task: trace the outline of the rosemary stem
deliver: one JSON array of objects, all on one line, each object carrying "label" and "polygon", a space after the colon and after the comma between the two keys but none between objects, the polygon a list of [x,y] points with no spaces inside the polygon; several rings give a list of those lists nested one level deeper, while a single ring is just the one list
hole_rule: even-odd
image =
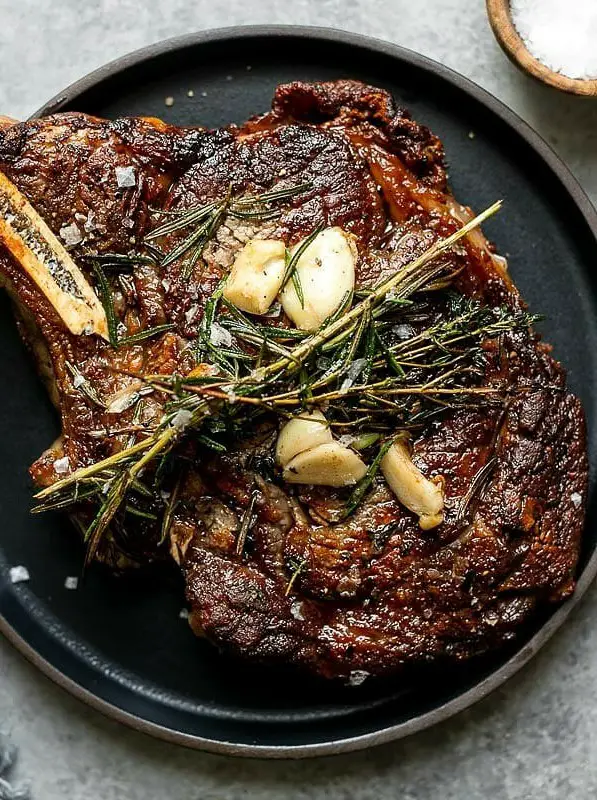
[{"label": "rosemary stem", "polygon": [[35,499],[42,499],[57,492],[69,487],[73,484],[91,477],[125,460],[138,453],[146,450],[151,447],[156,438],[155,434],[138,443],[89,466],[80,469],[63,479],[47,487],[35,495]]},{"label": "rosemary stem", "polygon": [[162,433],[158,437],[153,445],[135,464],[130,470],[130,474],[132,478],[138,475],[147,464],[159,453],[164,449],[175,439],[179,432],[177,428],[173,427],[169,427]]}]

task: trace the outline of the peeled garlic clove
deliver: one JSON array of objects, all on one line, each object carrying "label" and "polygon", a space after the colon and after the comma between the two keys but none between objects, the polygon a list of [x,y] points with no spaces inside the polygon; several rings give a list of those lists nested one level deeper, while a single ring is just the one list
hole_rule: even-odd
[{"label": "peeled garlic clove", "polygon": [[[296,271],[304,297],[304,303],[299,299],[292,281],[288,281],[282,292],[280,298],[285,312],[299,329],[311,331],[319,328],[323,321],[338,308],[347,293],[354,288],[355,278],[355,266],[358,255],[354,236],[344,232],[340,227],[332,227],[319,233],[301,256],[296,266]],[[295,253],[300,243],[292,249]]]},{"label": "peeled garlic clove", "polygon": [[366,466],[355,452],[334,441],[326,444],[322,444],[298,454],[286,466],[283,473],[283,477],[287,482],[338,487],[353,485],[363,478],[367,470]]},{"label": "peeled garlic clove", "polygon": [[402,504],[419,516],[419,526],[425,530],[438,526],[443,520],[444,497],[441,485],[426,478],[413,462],[407,444],[402,441],[396,441],[390,448],[381,462],[381,469],[390,487]]},{"label": "peeled garlic clove", "polygon": [[269,309],[280,289],[285,271],[285,243],[279,240],[253,239],[246,244],[236,258],[225,286],[223,294],[225,298],[243,311],[254,314],[264,314]]},{"label": "peeled garlic clove", "polygon": [[333,438],[325,417],[318,409],[311,412],[305,412],[292,419],[284,425],[279,434],[276,447],[276,462],[283,467],[298,454],[319,445],[332,442]]}]

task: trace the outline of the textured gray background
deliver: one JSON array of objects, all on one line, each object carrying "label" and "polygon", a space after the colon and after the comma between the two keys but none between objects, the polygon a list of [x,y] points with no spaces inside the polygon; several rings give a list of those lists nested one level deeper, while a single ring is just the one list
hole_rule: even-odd
[{"label": "textured gray background", "polygon": [[[36,800],[230,800],[249,797],[274,798],[386,799],[499,800],[593,800],[597,794],[597,628],[592,619],[597,610],[597,590],[595,586],[565,628],[525,670],[500,691],[456,719],[410,739],[364,753],[303,763],[274,763],[239,761],[187,751],[146,738],[102,718],[52,685],[0,640],[0,730],[8,731],[23,750],[18,775],[32,778]],[[567,162],[591,196],[597,201],[597,102],[561,96],[530,81],[512,68],[497,48],[487,24],[483,0],[295,0],[291,3],[271,0],[162,0],[158,3],[136,0],[63,0],[59,2],[0,0],[0,114],[24,117],[73,80],[114,57],[154,41],[201,28],[247,23],[287,23],[337,26],[391,40],[424,53],[460,71],[504,100],[543,134]]]}]

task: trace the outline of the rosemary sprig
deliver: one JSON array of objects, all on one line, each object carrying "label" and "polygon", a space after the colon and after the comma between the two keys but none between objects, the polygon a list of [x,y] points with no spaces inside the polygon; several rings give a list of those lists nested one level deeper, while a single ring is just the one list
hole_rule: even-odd
[{"label": "rosemary sprig", "polygon": [[[329,424],[358,432],[360,448],[372,447],[377,441],[383,442],[363,481],[354,490],[346,505],[346,515],[353,512],[374,482],[381,459],[400,428],[421,425],[446,409],[475,402],[501,402],[504,392],[498,384],[480,385],[485,357],[480,344],[486,339],[532,323],[532,317],[510,310],[485,309],[473,301],[449,300],[443,312],[437,313],[412,298],[447,274],[446,264],[436,259],[499,209],[499,202],[446,239],[436,242],[429,250],[353,303],[352,294],[344,299],[339,309],[313,334],[258,324],[222,298],[224,281],[219,283],[205,307],[197,348],[198,357],[206,356],[222,370],[219,376],[136,375],[169,398],[163,418],[152,434],[104,460],[77,471],[36,495],[41,506],[74,504],[82,497],[99,502],[99,509],[87,536],[92,557],[119,508],[126,513],[128,493],[139,491],[140,477],[146,469],[155,473],[154,485],[159,486],[173,450],[186,431],[192,430],[197,442],[216,450],[224,449],[227,435],[241,440],[264,412],[285,415],[292,409],[326,405]],[[233,345],[218,343],[216,324],[234,333]],[[162,523],[162,537],[167,536],[174,506],[168,505]],[[402,330],[412,318],[417,326],[404,338]],[[201,224],[211,218],[202,213],[193,219]],[[175,215],[165,225],[179,222]]]},{"label": "rosemary sprig", "polygon": [[173,210],[162,212],[166,217],[166,221],[154,228],[145,238],[146,244],[179,231],[190,230],[180,243],[160,259],[161,267],[166,267],[188,254],[188,258],[182,269],[181,275],[184,280],[189,278],[207,243],[213,236],[226,214],[246,219],[267,220],[279,215],[279,210],[271,207],[273,203],[278,203],[303,193],[309,188],[311,184],[304,183],[298,185],[270,191],[256,196],[232,199],[232,185],[223,199],[211,201],[202,206],[195,206],[181,211]]},{"label": "rosemary sprig", "polygon": [[[104,271],[111,262],[103,262],[100,256],[90,256],[92,267],[96,277],[99,295],[106,315],[110,345],[116,349],[122,346],[127,346],[137,344],[174,328],[174,324],[164,324],[127,336],[120,338],[118,331],[118,320],[115,309],[112,291]],[[138,260],[131,263],[140,263]],[[127,260],[130,257],[122,257]],[[85,391],[82,384],[81,389]]]},{"label": "rosemary sprig", "polygon": [[[321,345],[343,330],[379,302],[393,289],[396,298],[405,299],[418,291],[444,271],[444,265],[434,263],[438,256],[447,251],[465,236],[494,214],[501,208],[502,202],[498,201],[445,239],[436,241],[427,251],[375,288],[371,293],[349,311],[330,324],[326,325],[303,343],[297,346],[291,353],[293,364],[302,363]],[[291,362],[289,356],[262,368],[256,378],[263,380],[290,366]]]}]

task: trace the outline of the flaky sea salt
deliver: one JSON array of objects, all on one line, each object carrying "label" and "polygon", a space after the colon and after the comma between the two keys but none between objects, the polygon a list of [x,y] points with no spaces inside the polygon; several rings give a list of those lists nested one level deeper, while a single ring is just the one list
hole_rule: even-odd
[{"label": "flaky sea salt", "polygon": [[199,306],[196,304],[192,304],[189,308],[185,313],[185,319],[187,324],[191,324],[195,318],[199,310]]},{"label": "flaky sea salt", "polygon": [[87,233],[90,233],[94,231],[96,227],[96,222],[95,215],[94,211],[90,210],[88,214],[86,219],[84,223],[84,228]]},{"label": "flaky sea salt", "polygon": [[363,684],[364,682],[370,675],[367,671],[361,670],[353,670],[349,675],[348,681],[349,685],[354,687]]},{"label": "flaky sea salt", "polygon": [[364,358],[360,358],[354,360],[350,365],[347,371],[346,377],[343,381],[340,387],[340,391],[343,392],[351,388],[367,364],[367,360]]},{"label": "flaky sea salt", "polygon": [[78,578],[75,576],[69,576],[65,578],[64,587],[68,590],[76,590],[78,587]]},{"label": "flaky sea salt", "polygon": [[23,582],[26,582],[30,580],[30,575],[28,569],[21,565],[20,565],[9,568],[9,576],[12,583],[15,584]]},{"label": "flaky sea salt", "polygon": [[69,459],[65,455],[65,457],[58,459],[54,461],[54,471],[60,475],[68,473],[70,466]]},{"label": "flaky sea salt", "polygon": [[210,343],[216,346],[222,346],[230,347],[233,343],[231,332],[216,322],[214,322],[211,327],[210,334]]},{"label": "flaky sea salt", "polygon": [[189,613],[188,609],[184,608],[182,608],[179,613],[179,618],[187,620],[189,617]]},{"label": "flaky sea salt", "polygon": [[575,508],[579,508],[582,503],[582,496],[581,494],[577,492],[573,492],[570,497],[571,501]]},{"label": "flaky sea salt", "polygon": [[190,411],[185,409],[180,409],[174,416],[171,421],[171,426],[179,430],[183,430],[189,423],[194,415]]},{"label": "flaky sea salt", "polygon": [[291,606],[291,613],[294,618],[299,621],[304,621],[305,618],[303,612],[303,604],[299,601],[294,601]]},{"label": "flaky sea salt", "polygon": [[74,247],[84,240],[80,230],[75,222],[74,222],[69,225],[60,227],[59,234],[67,247]]},{"label": "flaky sea salt", "polygon": [[402,341],[406,340],[412,337],[414,333],[413,329],[410,325],[406,324],[398,324],[392,327],[392,331],[397,338]]},{"label": "flaky sea salt", "polygon": [[134,167],[130,166],[124,167],[117,166],[115,169],[117,184],[119,188],[127,188],[136,186],[136,177]]},{"label": "flaky sea salt", "polygon": [[511,11],[513,23],[531,54],[552,70],[572,78],[583,79],[597,78],[597,2],[593,0],[511,0]]},{"label": "flaky sea salt", "polygon": [[225,394],[229,404],[234,404],[237,400],[237,396],[233,389],[229,387],[223,387],[222,390]]}]

